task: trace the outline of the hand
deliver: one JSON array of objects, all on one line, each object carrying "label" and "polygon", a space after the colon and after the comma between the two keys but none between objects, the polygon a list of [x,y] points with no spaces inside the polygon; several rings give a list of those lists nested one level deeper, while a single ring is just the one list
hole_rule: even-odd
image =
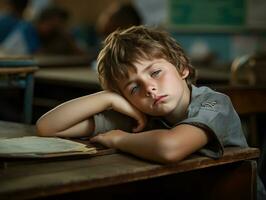
[{"label": "hand", "polygon": [[146,125],[147,119],[145,114],[141,112],[131,104],[123,97],[120,95],[116,93],[112,93],[112,109],[116,111],[129,116],[135,119],[136,120],[138,125],[131,131],[136,132],[138,132],[144,129],[145,125]]},{"label": "hand", "polygon": [[110,131],[102,134],[98,134],[98,135],[91,138],[90,141],[91,142],[96,142],[101,144],[107,147],[112,148],[116,148],[116,144],[121,140],[121,138],[125,137],[128,133],[125,132],[120,130],[112,130]]}]

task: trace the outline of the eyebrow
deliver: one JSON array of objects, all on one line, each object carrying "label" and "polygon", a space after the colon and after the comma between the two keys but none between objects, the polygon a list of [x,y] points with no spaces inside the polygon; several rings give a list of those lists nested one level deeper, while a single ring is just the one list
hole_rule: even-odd
[{"label": "eyebrow", "polygon": [[[143,72],[148,71],[156,62],[153,62],[151,63],[147,66],[140,72]],[[134,83],[134,80],[130,80],[124,85],[123,89],[127,88],[129,84],[130,85],[133,81]]]}]

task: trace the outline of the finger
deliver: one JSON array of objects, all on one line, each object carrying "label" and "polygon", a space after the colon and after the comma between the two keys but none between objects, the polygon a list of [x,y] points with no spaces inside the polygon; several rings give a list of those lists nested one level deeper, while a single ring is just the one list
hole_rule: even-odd
[{"label": "finger", "polygon": [[136,133],[142,131],[143,129],[139,124],[138,126],[133,128],[132,131]]},{"label": "finger", "polygon": [[100,142],[101,141],[101,137],[103,137],[99,134],[100,135],[95,136],[91,138],[90,137],[90,142]]},{"label": "finger", "polygon": [[138,120],[138,125],[131,130],[134,132],[139,132],[143,130],[145,128],[146,124],[146,118],[144,119]]}]

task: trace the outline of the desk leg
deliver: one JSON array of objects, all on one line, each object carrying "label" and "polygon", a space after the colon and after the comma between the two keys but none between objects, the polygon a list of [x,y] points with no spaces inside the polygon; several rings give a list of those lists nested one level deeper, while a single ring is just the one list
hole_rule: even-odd
[{"label": "desk leg", "polygon": [[30,124],[32,120],[32,110],[33,100],[34,82],[34,78],[32,73],[28,74],[26,76],[25,92],[24,95],[24,114],[23,119],[24,123]]}]

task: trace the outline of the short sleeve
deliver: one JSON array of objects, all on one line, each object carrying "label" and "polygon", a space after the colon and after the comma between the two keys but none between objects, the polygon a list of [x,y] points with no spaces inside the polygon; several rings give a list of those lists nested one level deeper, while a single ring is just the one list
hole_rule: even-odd
[{"label": "short sleeve", "polygon": [[104,111],[95,115],[94,114],[95,130],[93,135],[106,132],[108,131],[117,129],[122,130],[129,132],[131,132],[135,124],[136,126],[136,124],[135,120],[127,116],[115,111],[111,110],[107,110],[105,111]]},{"label": "short sleeve", "polygon": [[228,96],[220,93],[208,93],[210,94],[203,95],[196,97],[193,103],[189,107],[189,113],[188,118],[180,122],[179,124],[190,124],[196,126],[205,130],[210,136],[210,142],[203,148],[198,152],[213,158],[220,158],[223,154],[223,150],[224,146],[245,146],[246,142],[243,134],[240,120],[232,105],[232,104]]}]

